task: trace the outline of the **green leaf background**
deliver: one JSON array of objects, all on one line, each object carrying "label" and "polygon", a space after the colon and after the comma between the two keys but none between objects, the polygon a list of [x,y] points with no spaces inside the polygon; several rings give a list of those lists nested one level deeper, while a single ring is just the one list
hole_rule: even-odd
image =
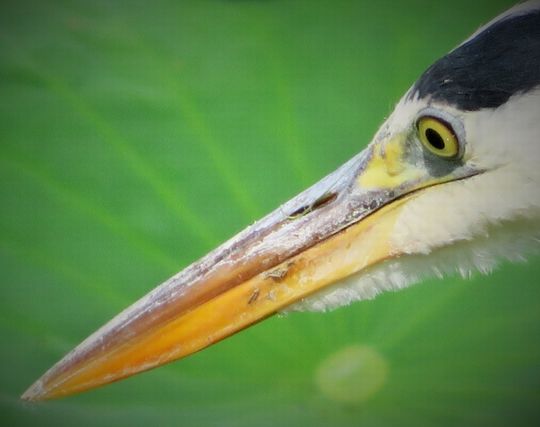
[{"label": "green leaf background", "polygon": [[[187,359],[86,394],[32,406],[18,399],[26,387],[83,338],[147,291],[359,152],[410,84],[432,62],[510,4],[505,1],[303,1],[297,0],[224,1],[3,1],[0,7],[0,334],[0,425],[72,426],[77,425],[124,426],[172,425],[191,426],[423,426],[477,426],[536,425],[540,422],[540,359],[539,262],[503,266],[490,276],[429,282],[328,313],[297,313],[271,319]],[[322,363],[337,352],[359,345],[370,346],[389,368],[384,386],[366,400],[346,403],[324,393],[314,377]],[[345,392],[354,394],[357,384],[344,385]]]}]

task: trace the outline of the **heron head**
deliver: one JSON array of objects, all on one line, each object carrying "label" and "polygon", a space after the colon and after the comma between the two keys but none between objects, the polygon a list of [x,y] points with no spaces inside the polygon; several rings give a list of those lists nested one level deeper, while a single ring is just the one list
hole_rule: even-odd
[{"label": "heron head", "polygon": [[401,289],[427,276],[456,272],[467,277],[472,271],[488,272],[502,259],[519,260],[540,247],[540,2],[534,1],[520,5],[492,21],[459,46],[433,64],[407,92],[366,149],[325,178],[155,289],[102,327],[56,364],[22,396],[28,401],[64,396],[111,382],[191,354],[277,312],[294,309],[322,310],[373,297],[381,291]]}]

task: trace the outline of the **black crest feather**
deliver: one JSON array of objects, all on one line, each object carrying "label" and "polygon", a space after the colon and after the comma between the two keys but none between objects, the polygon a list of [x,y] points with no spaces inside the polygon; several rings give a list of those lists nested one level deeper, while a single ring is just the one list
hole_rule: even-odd
[{"label": "black crest feather", "polygon": [[470,40],[440,59],[427,69],[415,84],[410,93],[410,97],[417,95],[421,98],[429,97],[434,100],[447,103],[463,110],[471,111],[487,108],[495,108],[505,103],[512,95],[526,92],[540,85],[540,10],[536,9],[524,14],[506,18],[493,24]]}]

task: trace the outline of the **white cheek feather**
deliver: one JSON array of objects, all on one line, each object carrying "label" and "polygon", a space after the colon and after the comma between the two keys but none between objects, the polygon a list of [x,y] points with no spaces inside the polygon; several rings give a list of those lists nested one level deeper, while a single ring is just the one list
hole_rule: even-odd
[{"label": "white cheek feather", "polygon": [[466,278],[477,272],[484,274],[491,272],[501,260],[523,261],[526,257],[540,252],[540,92],[535,92],[527,95],[511,98],[509,102],[495,110],[483,110],[463,114],[467,138],[465,161],[487,171],[472,178],[428,188],[407,203],[397,221],[391,236],[391,245],[396,257],[358,273],[317,294],[298,302],[286,311],[321,311],[328,310],[360,300],[369,299],[384,291],[401,289],[430,277],[440,277],[456,274]]},{"label": "white cheek feather", "polygon": [[[288,308],[285,313],[295,311],[329,311],[356,301],[372,299],[382,292],[400,290],[429,278],[442,278],[446,276],[459,276],[465,279],[470,278],[474,273],[489,274],[501,260],[516,262],[525,261],[525,255],[540,254],[540,222],[530,223],[524,222],[509,229],[503,228],[494,228],[484,237],[469,241],[462,241],[454,245],[435,249],[428,254],[412,254],[389,260],[350,277],[319,293],[305,299]],[[531,234],[530,226],[534,227],[535,233]]]}]

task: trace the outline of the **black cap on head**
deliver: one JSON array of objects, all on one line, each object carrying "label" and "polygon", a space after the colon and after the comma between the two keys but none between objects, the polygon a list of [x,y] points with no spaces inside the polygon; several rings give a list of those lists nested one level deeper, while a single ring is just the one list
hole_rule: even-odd
[{"label": "black cap on head", "polygon": [[536,8],[521,14],[507,17],[494,23],[457,48],[440,59],[427,69],[415,84],[409,94],[409,98],[428,98],[451,105],[466,111],[473,111],[485,108],[496,108],[505,103],[512,95],[526,92],[540,85],[540,9]]}]

